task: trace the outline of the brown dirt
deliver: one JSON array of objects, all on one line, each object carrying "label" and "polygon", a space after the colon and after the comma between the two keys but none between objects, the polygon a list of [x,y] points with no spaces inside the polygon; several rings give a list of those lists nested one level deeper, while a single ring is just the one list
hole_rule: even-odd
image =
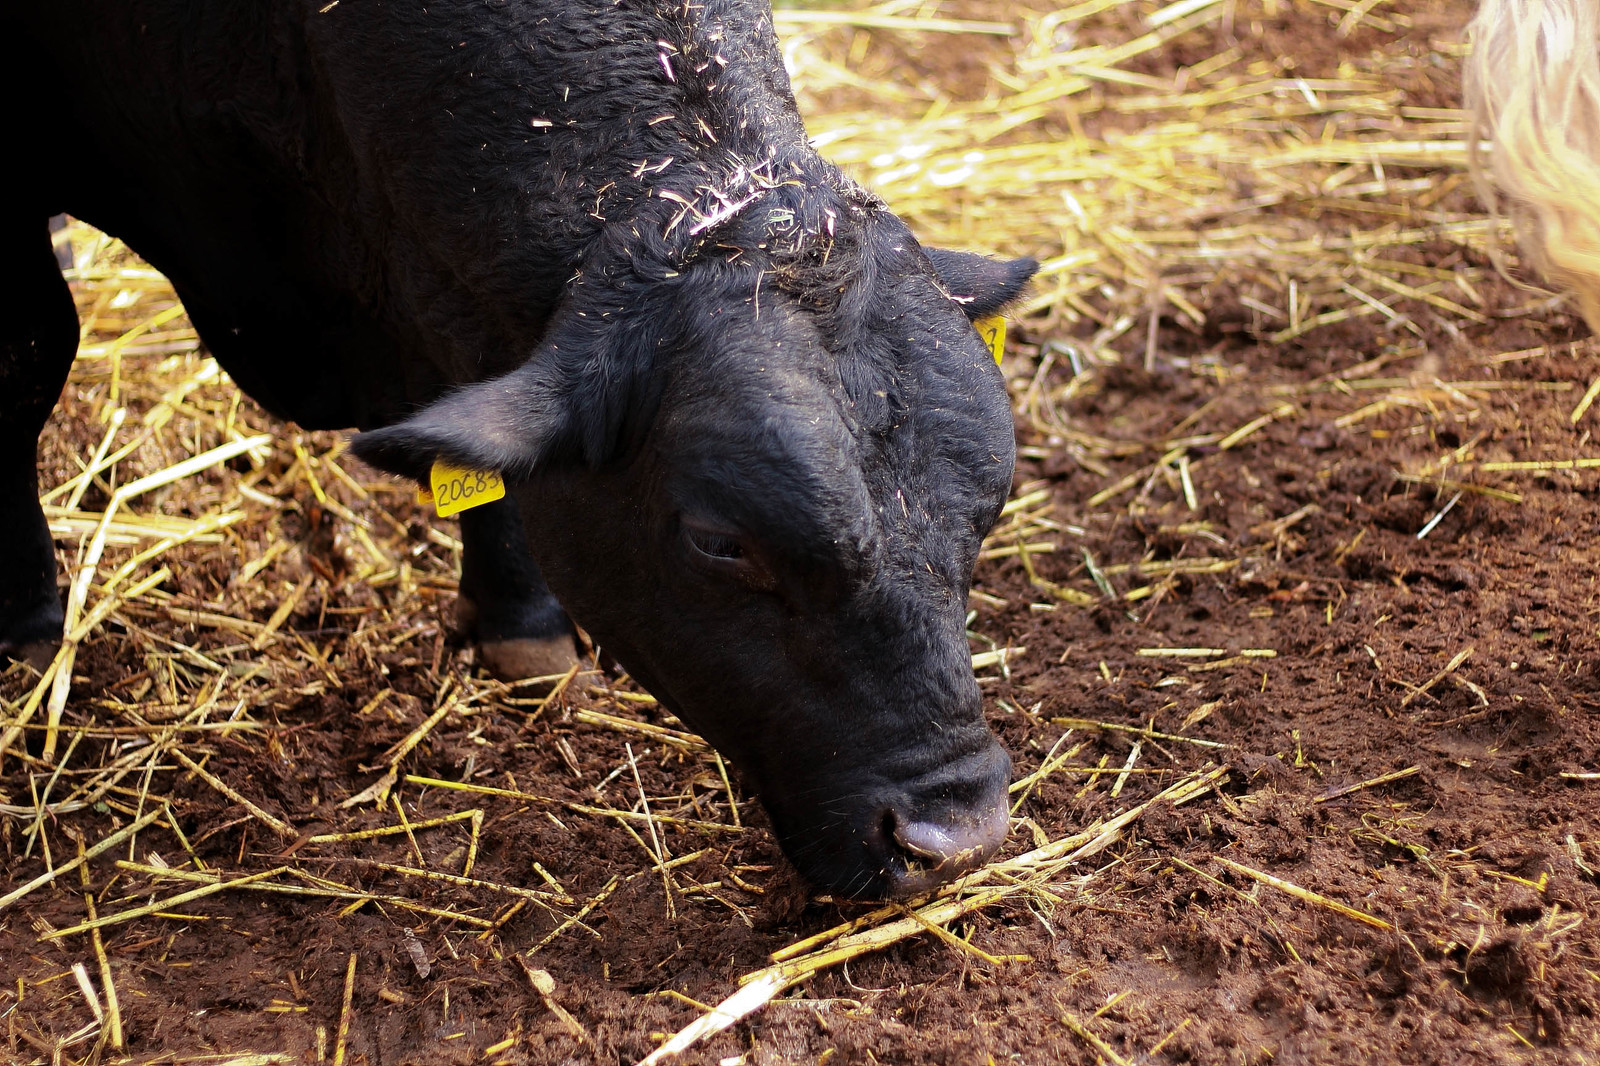
[{"label": "brown dirt", "polygon": [[[1270,345],[1219,287],[1208,334],[1162,320],[1157,369],[1137,370],[1144,326],[1125,364],[1039,370],[1047,335],[1022,327],[1009,363],[1021,413],[1019,491],[1048,490],[1025,533],[1038,579],[1077,593],[1082,607],[1033,582],[1014,554],[986,559],[976,579],[974,649],[1020,647],[1006,671],[982,670],[989,714],[1024,776],[1052,750],[1078,749],[1019,808],[1012,853],[1122,810],[1209,761],[1233,768],[1221,794],[1147,814],[1124,840],[1045,892],[1022,893],[955,926],[982,952],[1031,958],[994,965],[929,935],[826,972],[683,1057],[686,1062],[1576,1063],[1600,1060],[1600,722],[1595,471],[1500,471],[1482,464],[1593,456],[1595,412],[1569,417],[1600,368],[1600,353],[1572,319],[1487,274],[1481,254],[1442,242],[1405,250],[1421,265],[1474,267],[1486,322],[1464,326],[1418,315],[1419,331],[1386,330],[1376,315]],[[353,909],[324,897],[224,891],[105,929],[103,942],[127,1037],[126,1053],[107,1047],[71,967],[104,984],[88,937],[40,938],[87,917],[77,872],[0,911],[0,1061],[223,1061],[255,1051],[307,1062],[333,1056],[352,958],[347,1062],[634,1062],[721,997],[774,950],[860,911],[803,896],[746,796],[734,816],[715,761],[583,713],[661,724],[667,719],[614,676],[583,674],[553,704],[473,677],[472,656],[441,625],[453,597],[453,550],[402,492],[352,468],[371,503],[337,475],[339,438],[278,430],[283,446],[168,494],[156,511],[191,516],[233,505],[247,514],[220,545],[178,546],[160,559],[174,574],[95,635],[79,658],[61,746],[80,736],[62,779],[10,755],[0,769],[0,802],[27,809],[42,790],[57,800],[161,726],[208,707],[210,731],[188,734],[182,750],[293,831],[285,837],[169,757],[135,771],[85,809],[50,817],[30,846],[31,816],[0,816],[0,895],[128,823],[151,797],[167,797],[172,815],[90,864],[89,889],[102,916],[170,897],[188,886],[114,864],[119,860],[239,876],[287,865],[376,897]],[[1419,4],[1413,27],[1336,36],[1337,8],[1284,2],[1250,47],[1328,72],[1345,59],[1423,55],[1430,35],[1456,32],[1464,6]],[[271,421],[208,384],[177,403],[170,425],[126,461],[123,482]],[[315,842],[313,835],[396,825],[395,806],[340,806],[379,777],[386,753],[453,697],[458,701],[400,766],[413,775],[510,791],[466,792],[402,781],[395,790],[409,823],[477,808],[483,819],[360,841]],[[104,434],[110,375],[106,360],[81,361],[41,454],[44,485],[66,480]],[[131,426],[189,373],[155,344],[122,360]],[[633,810],[641,784],[654,812],[704,823],[663,827],[672,885],[653,869],[645,826],[563,805]],[[161,309],[159,291],[119,312],[106,284],[81,283],[79,299],[107,339]],[[1395,62],[1397,85],[1421,106],[1449,106],[1455,72]],[[34,676],[18,665],[0,677],[9,720]],[[475,839],[471,886],[421,879],[393,866],[460,874]],[[1283,889],[1284,882],[1382,920],[1382,929]],[[519,908],[502,888],[549,888],[535,863],[563,889]],[[546,947],[527,953],[609,885],[610,896]],[[366,516],[387,569],[367,553],[345,507]],[[255,636],[296,588],[301,596],[276,635]],[[1169,452],[1185,438],[1194,506]],[[1152,76],[1196,58],[1170,54],[1136,67]],[[1218,439],[1274,411],[1275,417],[1225,450]],[[530,985],[530,966],[554,978],[549,1002]],[[1172,648],[1218,649],[1206,658],[1146,654]],[[101,510],[105,486],[89,490],[80,509]],[[246,582],[237,573],[284,543]],[[982,78],[965,59],[952,78]]]}]

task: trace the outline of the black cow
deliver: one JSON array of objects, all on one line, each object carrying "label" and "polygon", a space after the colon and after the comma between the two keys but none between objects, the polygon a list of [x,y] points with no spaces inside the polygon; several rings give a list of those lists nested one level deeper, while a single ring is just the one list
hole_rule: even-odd
[{"label": "black cow", "polygon": [[309,428],[362,426],[355,453],[389,471],[421,478],[436,459],[507,474],[511,497],[463,515],[463,612],[502,669],[532,672],[573,661],[566,610],[669,708],[727,754],[757,786],[788,856],[820,888],[862,896],[911,894],[981,862],[1006,834],[1008,758],[983,723],[962,620],[974,559],[1010,488],[1014,449],[1004,382],[968,321],[1015,297],[1035,266],[921,248],[902,222],[808,147],[763,0],[121,0],[10,4],[0,19],[0,82],[11,105],[13,205],[0,213],[0,246],[10,281],[0,294],[0,626],[0,649],[55,635],[61,624],[51,541],[36,500],[34,446],[73,360],[78,324],[47,239],[49,215],[66,210],[120,236],[170,278],[208,348],[264,408]]}]

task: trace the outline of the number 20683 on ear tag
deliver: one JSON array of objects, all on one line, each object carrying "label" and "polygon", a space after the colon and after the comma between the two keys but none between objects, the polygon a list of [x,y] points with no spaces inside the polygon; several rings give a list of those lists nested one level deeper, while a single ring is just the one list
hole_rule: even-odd
[{"label": "number 20683 on ear tag", "polygon": [[506,495],[503,478],[498,472],[467,469],[436,461],[430,471],[430,490],[418,490],[418,503],[432,502],[439,517],[448,517],[463,511],[501,499]]},{"label": "number 20683 on ear tag", "polygon": [[999,315],[976,320],[973,324],[991,353],[997,365],[1001,363],[1005,345],[1007,319]]}]

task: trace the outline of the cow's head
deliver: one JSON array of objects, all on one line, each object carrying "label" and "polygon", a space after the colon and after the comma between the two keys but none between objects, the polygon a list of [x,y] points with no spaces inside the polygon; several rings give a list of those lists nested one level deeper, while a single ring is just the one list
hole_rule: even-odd
[{"label": "cow's head", "polygon": [[569,613],[674,713],[705,736],[755,783],[789,858],[818,887],[851,896],[908,896],[982,862],[1005,837],[1010,760],[984,724],[963,623],[974,561],[1009,492],[1014,460],[1013,426],[1002,376],[968,320],[994,311],[1018,293],[1035,264],[922,249],[894,216],[868,205],[803,225],[782,211],[702,242],[688,262],[623,240],[586,263],[535,354],[509,376],[462,389],[403,423],[357,437],[356,452],[383,468],[415,474],[439,456],[457,464],[503,470],[514,482],[536,560]]}]

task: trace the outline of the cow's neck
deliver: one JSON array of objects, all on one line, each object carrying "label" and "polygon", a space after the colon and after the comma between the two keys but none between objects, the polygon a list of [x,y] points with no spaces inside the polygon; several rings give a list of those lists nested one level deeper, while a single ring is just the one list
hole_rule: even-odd
[{"label": "cow's neck", "polygon": [[[657,3],[646,0],[516,0],[449,11],[348,2],[306,24],[315,60],[343,103],[367,120],[360,129],[345,128],[369,195],[386,201],[401,240],[436,268],[426,282],[439,290],[421,294],[437,324],[493,317],[508,339],[492,342],[514,360],[518,341],[541,328],[565,285],[583,266],[607,229],[671,230],[669,243],[682,243],[773,185],[835,183],[839,177],[807,145],[764,0]],[[390,36],[424,44],[429,54],[399,73],[383,44]],[[478,303],[476,315],[466,315],[462,300]]]}]

